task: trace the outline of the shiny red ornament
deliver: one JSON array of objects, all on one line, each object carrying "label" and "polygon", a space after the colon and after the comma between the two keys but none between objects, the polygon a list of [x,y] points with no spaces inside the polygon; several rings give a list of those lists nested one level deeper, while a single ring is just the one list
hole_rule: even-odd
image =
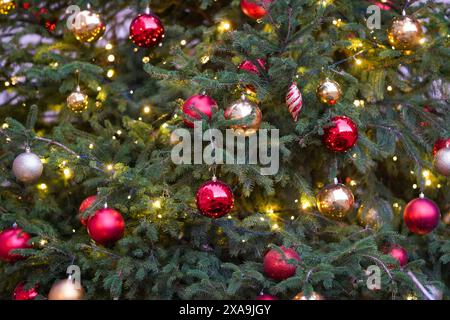
[{"label": "shiny red ornament", "polygon": [[323,140],[326,146],[331,150],[335,152],[343,152],[347,151],[353,147],[356,143],[358,139],[358,129],[356,124],[349,118],[345,116],[338,116],[331,119],[332,125],[328,127],[324,128],[324,133]]},{"label": "shiny red ornament", "polygon": [[[246,60],[242,62],[238,67],[239,70],[247,71],[248,72],[259,75],[260,73],[259,69],[258,68],[253,62],[249,60]],[[260,58],[256,60],[262,70],[266,70],[266,61],[263,59]]]},{"label": "shiny red ornament", "polygon": [[420,235],[424,235],[429,233],[435,229],[438,225],[440,220],[440,212],[439,208],[436,203],[429,199],[425,198],[418,198],[409,202],[405,208],[404,213],[404,220],[409,230],[413,233]]},{"label": "shiny red ornament", "polygon": [[406,250],[400,246],[396,245],[390,248],[387,253],[391,256],[396,259],[401,267],[404,267],[408,262],[408,255]]},{"label": "shiny red ornament", "polygon": [[[206,94],[202,94],[200,95],[195,95],[186,100],[182,108],[183,113],[191,118],[201,120],[202,118],[202,114],[206,115],[210,120],[214,110],[217,110],[218,108],[217,102]],[[192,128],[194,127],[194,123],[193,123],[185,117],[183,120],[186,125]]]},{"label": "shiny red ornament", "polygon": [[379,1],[375,0],[369,0],[370,2],[375,4],[376,5],[382,10],[387,11],[391,10],[394,5],[394,3],[392,1],[388,0]]},{"label": "shiny red ornament", "polygon": [[138,15],[131,23],[130,28],[130,38],[133,42],[135,44],[140,47],[149,48],[159,45],[162,41],[164,37],[164,27],[159,17],[151,13]]},{"label": "shiny red ornament", "polygon": [[7,262],[13,262],[26,258],[18,254],[10,252],[17,249],[26,249],[31,247],[28,242],[31,238],[29,234],[25,232],[20,228],[12,228],[5,230],[0,233],[0,260]]},{"label": "shiny red ornament", "polygon": [[267,252],[264,258],[263,266],[264,272],[266,276],[275,280],[284,280],[294,275],[296,271],[297,265],[288,263],[288,260],[293,259],[301,261],[300,257],[294,249],[282,247],[279,247],[284,254],[284,256],[275,249],[272,249]]},{"label": "shiny red ornament", "polygon": [[435,143],[433,149],[433,156],[436,156],[436,153],[440,150],[444,148],[450,148],[450,138],[446,139],[439,138]]},{"label": "shiny red ornament", "polygon": [[234,198],[233,193],[230,187],[226,183],[214,179],[203,184],[198,190],[196,196],[196,201],[197,207],[201,214],[210,218],[219,218],[227,214],[232,210],[234,203]]},{"label": "shiny red ornament", "polygon": [[88,221],[88,218],[90,217],[83,217],[83,213],[88,209],[90,208],[92,204],[96,201],[97,197],[96,195],[92,195],[94,196],[90,196],[84,200],[83,201],[80,206],[79,209],[79,213],[80,221],[83,226],[86,226]]},{"label": "shiny red ornament", "polygon": [[271,2],[275,1],[273,0],[241,0],[241,8],[244,14],[251,18],[256,20],[259,19],[263,18],[267,13],[267,9]]},{"label": "shiny red ornament", "polygon": [[89,219],[87,225],[87,229],[90,236],[94,241],[105,246],[112,245],[123,237],[125,228],[125,223],[123,218],[121,214],[117,211],[113,209],[109,208],[104,208],[95,212]]},{"label": "shiny red ornament", "polygon": [[256,300],[266,301],[275,300],[280,300],[277,297],[269,294],[263,294],[259,295],[259,296],[254,299]]},{"label": "shiny red ornament", "polygon": [[16,287],[13,293],[12,298],[14,300],[33,300],[38,296],[38,292],[37,290],[39,286],[37,284],[35,287],[28,289],[29,290],[24,289],[24,283],[20,282]]}]

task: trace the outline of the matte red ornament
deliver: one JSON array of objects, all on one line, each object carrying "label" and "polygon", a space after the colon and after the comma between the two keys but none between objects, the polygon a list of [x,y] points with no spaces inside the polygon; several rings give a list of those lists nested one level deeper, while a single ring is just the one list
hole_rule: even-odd
[{"label": "matte red ornament", "polygon": [[277,297],[269,294],[262,294],[260,295],[254,299],[257,300],[268,300],[266,301],[273,300],[280,300]]},{"label": "matte red ornament", "polygon": [[282,247],[279,247],[284,254],[284,256],[275,249],[272,249],[268,251],[264,258],[263,266],[264,272],[266,276],[275,280],[284,280],[294,275],[296,271],[297,265],[288,263],[288,260],[293,259],[301,261],[300,257],[294,249]]},{"label": "matte red ornament", "polygon": [[251,18],[256,20],[259,19],[263,18],[267,13],[266,9],[273,0],[241,0],[241,8],[244,14]]},{"label": "matte red ornament", "polygon": [[27,243],[31,238],[29,234],[25,232],[20,228],[12,228],[5,230],[0,233],[0,260],[7,262],[13,262],[26,258],[18,254],[10,252],[17,249],[26,249],[32,247]]},{"label": "matte red ornament", "polygon": [[[239,70],[247,71],[248,72],[259,75],[260,73],[259,69],[258,68],[253,62],[249,60],[246,60],[242,62],[238,67]],[[258,58],[257,61],[261,69],[266,70],[266,62],[264,59]]]},{"label": "matte red ornament", "polygon": [[125,228],[125,223],[123,218],[121,214],[117,211],[113,209],[109,208],[104,208],[95,212],[89,219],[87,225],[87,229],[90,236],[94,241],[105,246],[112,245],[123,237]]},{"label": "matte red ornament", "polygon": [[331,150],[335,152],[343,152],[347,151],[353,147],[356,143],[358,139],[358,129],[356,124],[349,118],[345,116],[338,116],[331,119],[332,125],[324,128],[324,133],[323,140],[326,146]]},{"label": "matte red ornament", "polygon": [[90,208],[92,204],[96,201],[97,197],[96,195],[92,195],[94,196],[90,196],[84,200],[83,201],[80,206],[79,209],[79,213],[80,221],[83,226],[86,226],[88,221],[88,218],[90,217],[83,217],[83,213],[88,209]]},{"label": "matte red ornament", "polygon": [[[206,94],[202,94],[200,95],[195,95],[186,100],[182,108],[183,113],[191,118],[201,120],[202,118],[202,113],[211,119],[214,109],[217,110],[218,108],[217,102]],[[192,128],[194,127],[194,123],[193,123],[185,117],[183,120],[186,125]]]},{"label": "matte red ornament", "polygon": [[388,254],[397,260],[399,264],[401,267],[405,266],[408,262],[408,255],[406,250],[400,246],[398,245],[394,245],[396,246],[392,246],[388,251]]},{"label": "matte red ornament", "polygon": [[139,14],[131,23],[130,28],[130,38],[133,42],[135,44],[140,47],[149,48],[156,46],[160,44],[164,37],[165,30],[163,25],[159,17],[151,13]]},{"label": "matte red ornament", "polygon": [[14,300],[33,300],[38,296],[38,292],[37,290],[39,286],[37,284],[35,287],[28,289],[29,290],[24,289],[24,283],[20,282],[16,287],[13,293],[12,298]]},{"label": "matte red ornament", "polygon": [[234,199],[232,191],[230,187],[225,183],[215,179],[214,179],[203,184],[198,190],[196,196],[196,201],[197,207],[201,214],[208,217],[213,218],[219,218],[227,214],[232,210],[234,203]]},{"label": "matte red ornament", "polygon": [[420,197],[409,202],[405,208],[404,213],[404,220],[409,230],[413,233],[420,235],[424,235],[429,233],[435,229],[438,225],[440,220],[440,212],[439,208],[436,203],[429,199]]},{"label": "matte red ornament", "polygon": [[450,138],[446,139],[439,138],[435,143],[433,149],[433,156],[436,156],[436,153],[440,150],[444,148],[450,148]]}]

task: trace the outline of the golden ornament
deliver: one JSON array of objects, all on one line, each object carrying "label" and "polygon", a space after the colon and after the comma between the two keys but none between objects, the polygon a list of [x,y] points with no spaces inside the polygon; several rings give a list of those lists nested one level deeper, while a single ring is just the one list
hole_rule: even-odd
[{"label": "golden ornament", "polygon": [[88,105],[88,96],[80,91],[79,85],[75,91],[70,94],[67,99],[67,105],[69,109],[76,113],[80,113],[87,109]]},{"label": "golden ornament", "polygon": [[325,300],[324,297],[316,292],[313,291],[310,295],[306,296],[303,292],[298,293],[292,300]]},{"label": "golden ornament", "polygon": [[398,17],[393,20],[392,24],[388,30],[388,41],[394,48],[402,50],[410,50],[415,48],[421,44],[423,40],[423,34],[422,27],[419,21],[409,16],[401,16],[403,17]]},{"label": "golden ornament", "polygon": [[340,100],[342,95],[342,91],[340,85],[336,81],[328,79],[326,79],[321,81],[318,86],[316,92],[317,97],[321,103],[330,105],[334,105]]},{"label": "golden ornament", "polygon": [[15,2],[11,0],[0,0],[0,14],[5,15],[9,14],[14,8],[15,10]]},{"label": "golden ornament", "polygon": [[260,127],[262,120],[262,115],[261,111],[257,105],[250,102],[243,94],[240,100],[235,102],[225,110],[225,118],[229,120],[241,120],[245,118],[249,120],[252,119],[251,123],[247,125],[240,124],[238,125],[232,125],[231,127],[234,131],[236,135],[240,135],[249,136],[255,134]]},{"label": "golden ornament", "polygon": [[77,287],[77,285],[73,279],[69,278],[68,279],[57,281],[52,287],[48,295],[48,300],[82,300],[84,297],[84,290],[81,286]]},{"label": "golden ornament", "polygon": [[76,39],[82,42],[92,42],[98,40],[104,33],[106,28],[99,15],[89,10],[84,10],[77,13],[74,17],[72,25],[70,29],[73,33]]},{"label": "golden ornament", "polygon": [[374,229],[379,229],[382,225],[382,220],[378,212],[375,208],[371,208],[367,209],[363,206],[361,206],[358,210],[357,217],[359,224],[364,227],[368,227]]},{"label": "golden ornament", "polygon": [[319,210],[321,214],[329,218],[337,220],[343,220],[350,213],[354,203],[354,198],[353,194],[349,188],[342,184],[338,183],[326,186],[318,193],[317,198],[317,205]]}]

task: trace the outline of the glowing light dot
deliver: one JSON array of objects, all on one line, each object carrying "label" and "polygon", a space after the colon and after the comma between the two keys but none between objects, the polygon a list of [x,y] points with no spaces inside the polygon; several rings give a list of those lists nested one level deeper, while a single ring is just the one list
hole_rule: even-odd
[{"label": "glowing light dot", "polygon": [[114,62],[115,60],[115,56],[113,54],[109,54],[111,55],[108,55],[107,60],[110,62]]},{"label": "glowing light dot", "polygon": [[427,185],[425,186],[431,186],[432,185],[432,181],[430,180],[426,180],[425,184]]},{"label": "glowing light dot", "polygon": [[128,195],[127,199],[130,200],[131,199],[131,195]]},{"label": "glowing light dot", "polygon": [[64,177],[67,179],[71,178],[73,174],[72,170],[69,168],[65,168],[63,171]]},{"label": "glowing light dot", "polygon": [[144,106],[143,111],[143,113],[148,114],[149,114],[151,110],[150,106]]},{"label": "glowing light dot", "polygon": [[44,183],[42,183],[38,185],[38,189],[43,190],[41,191],[46,191],[48,188],[48,186]]},{"label": "glowing light dot", "polygon": [[98,85],[97,90],[99,93],[102,89],[102,87],[100,86],[99,87]]},{"label": "glowing light dot", "polygon": [[439,189],[443,186],[441,184],[437,184],[437,188]]},{"label": "glowing light dot", "polygon": [[187,44],[187,41],[183,39],[183,40],[180,41],[180,43],[183,47],[184,46]]},{"label": "glowing light dot", "polygon": [[206,64],[210,59],[210,57],[206,55],[204,56],[202,56],[200,60],[202,64]]},{"label": "glowing light dot", "polygon": [[39,243],[40,243],[41,246],[43,246],[47,244],[49,242],[45,239],[41,239]]},{"label": "glowing light dot", "polygon": [[111,50],[113,47],[114,46],[110,43],[107,43],[105,47],[106,50]]},{"label": "glowing light dot", "polygon": [[161,207],[161,201],[159,200],[155,200],[154,202],[153,200],[152,206],[157,209],[160,209]]},{"label": "glowing light dot", "polygon": [[156,216],[160,219],[162,219],[162,215],[160,214],[159,214]]},{"label": "glowing light dot", "polygon": [[362,64],[362,60],[360,59],[355,59],[355,61],[357,65],[361,65]]},{"label": "glowing light dot", "polygon": [[394,203],[393,206],[395,208],[399,208],[399,204],[398,203]]},{"label": "glowing light dot", "polygon": [[393,160],[395,163],[398,159],[398,157],[396,156],[395,157],[394,155]]},{"label": "glowing light dot", "polygon": [[217,28],[218,31],[222,33],[225,32],[230,31],[232,26],[230,22],[227,20],[222,20],[219,24]]},{"label": "glowing light dot", "polygon": [[117,130],[116,134],[117,132],[117,135],[121,135],[122,133],[122,131],[121,130]]},{"label": "glowing light dot", "polygon": [[291,216],[290,219],[293,220],[296,218],[293,216]]},{"label": "glowing light dot", "polygon": [[260,221],[264,221],[266,220],[262,217],[261,216]]},{"label": "glowing light dot", "polygon": [[276,224],[272,225],[272,229],[274,230],[278,230],[279,229],[279,225],[275,223]]},{"label": "glowing light dot", "polygon": [[413,189],[417,189],[418,187],[418,185],[417,184],[413,184]]},{"label": "glowing light dot", "polygon": [[392,90],[393,92],[393,87],[389,85],[387,88],[387,91],[391,92]]},{"label": "glowing light dot", "polygon": [[9,124],[7,123],[3,123],[2,125],[2,129],[8,129],[9,128]]},{"label": "glowing light dot", "polygon": [[116,72],[112,69],[110,69],[106,72],[108,73],[106,74],[108,78],[110,78],[114,77],[115,73]]},{"label": "glowing light dot", "polygon": [[88,148],[92,150],[93,148],[94,150],[94,144],[90,143],[92,144],[89,144]]},{"label": "glowing light dot", "polygon": [[112,164],[108,164],[106,167],[106,168],[108,171],[112,171],[114,168]]},{"label": "glowing light dot", "polygon": [[6,86],[4,87],[9,87],[10,86],[10,82],[9,81],[5,81],[4,85]]},{"label": "glowing light dot", "polygon": [[142,61],[145,65],[146,64],[150,62],[150,58],[148,56],[144,56],[142,59]]},{"label": "glowing light dot", "polygon": [[424,178],[428,178],[430,176],[430,172],[428,170],[424,170],[422,173]]}]

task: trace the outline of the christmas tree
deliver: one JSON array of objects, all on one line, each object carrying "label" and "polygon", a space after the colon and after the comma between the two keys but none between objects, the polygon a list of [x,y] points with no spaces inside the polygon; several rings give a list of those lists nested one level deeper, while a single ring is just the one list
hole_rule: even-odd
[{"label": "christmas tree", "polygon": [[450,119],[449,10],[447,1],[264,0],[138,1],[0,1],[1,64],[0,193],[0,290],[2,299],[287,299],[442,299],[450,295]]}]

